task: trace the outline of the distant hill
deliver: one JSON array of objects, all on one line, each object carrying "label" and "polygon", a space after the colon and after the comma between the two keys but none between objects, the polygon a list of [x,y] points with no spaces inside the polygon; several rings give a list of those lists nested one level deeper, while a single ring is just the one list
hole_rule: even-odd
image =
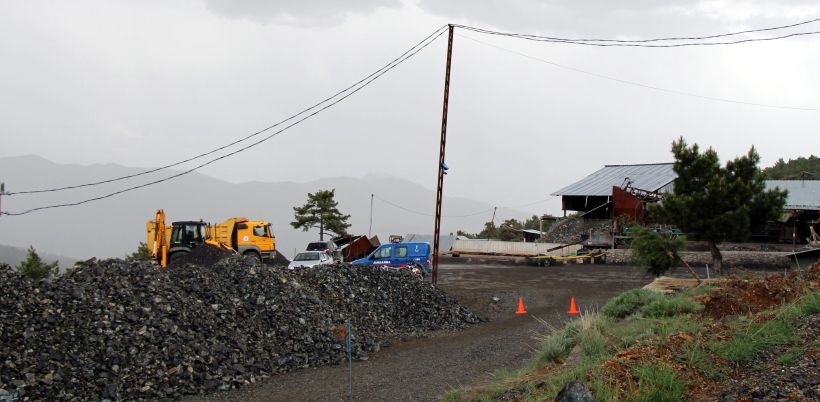
[{"label": "distant hill", "polygon": [[[5,263],[13,267],[17,267],[20,263],[26,259],[28,255],[28,248],[12,247],[13,246],[0,245],[0,263]],[[35,250],[42,260],[46,263],[50,263],[58,260],[60,269],[62,271],[73,266],[76,260],[68,257],[42,252],[35,247]]]},{"label": "distant hill", "polygon": [[812,155],[808,158],[800,157],[794,160],[790,159],[787,163],[782,158],[777,161],[774,166],[761,170],[767,179],[774,180],[820,180],[820,157]]},{"label": "distant hill", "polygon": [[[272,222],[279,252],[290,258],[309,242],[318,239],[318,230],[306,232],[292,229],[293,207],[305,204],[309,192],[326,189],[334,189],[341,213],[351,214],[349,233],[359,235],[376,234],[384,242],[390,234],[418,233],[433,234],[436,191],[407,180],[388,176],[369,176],[364,178],[328,177],[306,183],[282,182],[250,182],[234,184],[195,172],[172,180],[77,206],[47,209],[19,216],[3,215],[0,219],[0,243],[25,249],[32,244],[36,249],[77,259],[123,257],[135,251],[140,243],[146,241],[146,223],[160,207],[166,211],[168,220],[203,220],[211,222],[220,222],[231,217],[241,216]],[[64,187],[140,173],[145,170],[112,164],[94,165],[58,164],[36,156],[0,157],[0,180],[5,182],[7,192]],[[3,211],[20,212],[33,208],[57,204],[74,203],[166,177],[178,172],[165,170],[159,172],[101,186],[85,187],[65,191],[4,196],[2,200]],[[478,232],[492,217],[492,205],[484,202],[445,196],[442,209],[442,234],[454,233],[459,229]],[[541,211],[522,212],[505,210],[504,219],[514,218],[523,220]],[[376,194],[373,201],[371,224],[371,194]]]}]

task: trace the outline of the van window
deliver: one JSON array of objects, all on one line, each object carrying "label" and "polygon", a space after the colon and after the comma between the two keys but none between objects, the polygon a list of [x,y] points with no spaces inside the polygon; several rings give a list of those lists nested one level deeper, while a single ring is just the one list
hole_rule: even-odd
[{"label": "van window", "polygon": [[395,248],[395,257],[399,258],[406,257],[407,257],[407,251],[408,251],[406,246],[398,246],[396,247]]},{"label": "van window", "polygon": [[386,258],[390,258],[390,247],[385,247],[378,249],[374,254],[374,258],[379,259]]}]

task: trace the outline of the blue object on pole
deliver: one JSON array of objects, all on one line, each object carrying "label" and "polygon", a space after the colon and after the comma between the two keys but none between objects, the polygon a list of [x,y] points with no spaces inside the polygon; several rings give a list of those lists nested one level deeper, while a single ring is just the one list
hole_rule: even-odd
[{"label": "blue object on pole", "polygon": [[442,162],[441,167],[442,170],[445,175],[447,174],[447,172],[449,169],[448,165],[444,162]]}]

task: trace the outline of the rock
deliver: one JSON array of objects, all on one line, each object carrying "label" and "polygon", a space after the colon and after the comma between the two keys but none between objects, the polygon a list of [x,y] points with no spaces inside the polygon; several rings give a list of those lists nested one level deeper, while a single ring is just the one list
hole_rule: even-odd
[{"label": "rock", "polygon": [[388,272],[373,268],[339,264],[294,271],[281,267],[262,266],[240,256],[230,256],[205,267],[188,263],[164,269],[149,263],[129,263],[118,259],[94,260],[49,282],[33,282],[21,276],[6,264],[0,264],[0,288],[5,290],[0,302],[0,382],[6,394],[0,393],[0,401],[87,399],[118,400],[158,400],[234,388],[277,373],[299,368],[344,363],[347,351],[333,331],[349,319],[352,359],[363,360],[385,344],[441,329],[457,330],[481,320],[430,283],[419,280],[406,271]]},{"label": "rock", "polygon": [[590,391],[583,383],[576,381],[572,381],[568,383],[560,390],[555,399],[556,402],[594,402],[594,399]]}]

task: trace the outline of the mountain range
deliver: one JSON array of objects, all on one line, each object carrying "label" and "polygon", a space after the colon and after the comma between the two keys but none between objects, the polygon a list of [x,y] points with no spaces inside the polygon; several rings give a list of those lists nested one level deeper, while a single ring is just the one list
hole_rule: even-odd
[{"label": "mountain range", "polygon": [[[0,181],[5,182],[6,194],[0,200],[0,210],[7,213],[0,217],[0,244],[26,249],[31,245],[40,253],[49,253],[76,259],[123,257],[136,250],[140,242],[146,242],[146,222],[153,218],[157,209],[165,209],[168,221],[201,219],[210,222],[220,222],[231,217],[241,216],[272,222],[278,250],[289,258],[309,242],[318,239],[318,230],[303,231],[294,229],[290,224],[294,217],[293,207],[303,205],[309,193],[335,188],[335,198],[342,213],[351,215],[349,233],[359,235],[377,235],[384,242],[390,234],[404,235],[410,233],[433,234],[434,228],[435,190],[402,178],[370,175],[363,178],[329,177],[304,183],[286,182],[254,182],[232,183],[194,172],[169,180],[162,179],[182,172],[166,169],[143,175],[148,169],[106,164],[83,165],[55,163],[37,156],[0,157]],[[445,196],[442,203],[442,234],[454,233],[459,229],[477,233],[493,216],[493,206],[486,202]],[[524,219],[539,212],[505,211],[504,219]],[[100,182],[136,174],[133,178],[95,185],[82,184]],[[52,189],[72,187],[64,190],[29,193],[23,192]],[[132,190],[127,189],[153,182],[157,183]],[[26,213],[29,209],[46,208]]]}]

